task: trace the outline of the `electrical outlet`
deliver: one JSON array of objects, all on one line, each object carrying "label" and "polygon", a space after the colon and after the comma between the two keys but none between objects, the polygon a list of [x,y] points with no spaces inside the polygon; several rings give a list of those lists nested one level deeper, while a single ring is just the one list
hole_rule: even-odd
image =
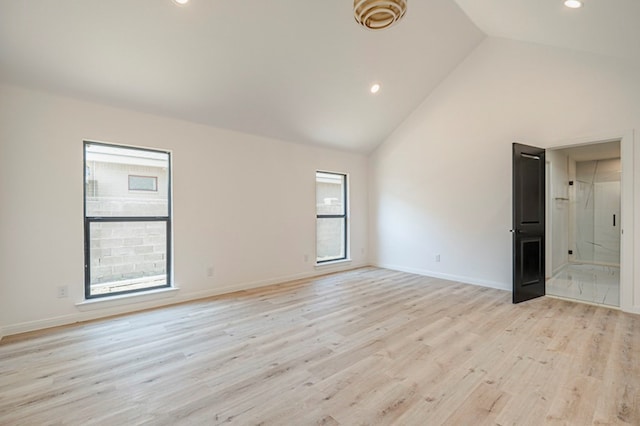
[{"label": "electrical outlet", "polygon": [[306,254],[304,256],[304,261],[307,262],[309,261],[309,256],[310,255]]},{"label": "electrical outlet", "polygon": [[207,269],[207,276],[209,277],[213,277],[214,273],[214,268],[213,266],[209,266]]},{"label": "electrical outlet", "polygon": [[435,262],[440,262],[441,260],[441,256],[442,255],[438,254],[436,255],[435,256]]},{"label": "electrical outlet", "polygon": [[68,296],[68,286],[64,285],[66,286],[58,286],[57,291],[57,297],[60,298],[67,298]]}]

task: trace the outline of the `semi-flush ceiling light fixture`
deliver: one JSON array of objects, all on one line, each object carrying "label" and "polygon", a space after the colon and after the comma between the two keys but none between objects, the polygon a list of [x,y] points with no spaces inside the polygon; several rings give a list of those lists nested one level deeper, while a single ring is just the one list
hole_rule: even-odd
[{"label": "semi-flush ceiling light fixture", "polygon": [[564,0],[564,5],[569,8],[578,8],[582,7],[583,3],[581,1],[577,0],[566,0],[565,2]]},{"label": "semi-flush ceiling light fixture", "polygon": [[407,0],[354,0],[354,15],[356,22],[366,28],[374,30],[382,29],[390,27],[404,16],[407,8]]},{"label": "semi-flush ceiling light fixture", "polygon": [[174,2],[175,3],[181,6],[184,5],[185,5],[190,1],[188,0],[173,0]]}]

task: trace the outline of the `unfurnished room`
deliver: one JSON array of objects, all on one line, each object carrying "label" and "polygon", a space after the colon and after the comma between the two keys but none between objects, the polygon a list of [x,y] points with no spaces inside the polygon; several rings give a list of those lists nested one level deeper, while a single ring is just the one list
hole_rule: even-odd
[{"label": "unfurnished room", "polygon": [[0,425],[640,425],[640,3],[636,0],[485,0],[134,0],[0,0]]}]

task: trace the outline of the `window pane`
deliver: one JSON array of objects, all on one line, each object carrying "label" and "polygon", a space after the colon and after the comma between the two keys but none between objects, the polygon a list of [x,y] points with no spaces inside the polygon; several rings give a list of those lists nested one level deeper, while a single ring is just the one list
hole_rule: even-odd
[{"label": "window pane", "polygon": [[339,259],[345,259],[345,218],[317,218],[317,262]]},{"label": "window pane", "polygon": [[316,202],[318,215],[341,215],[345,214],[344,190],[345,176],[340,174],[316,172]]},{"label": "window pane", "polygon": [[86,188],[86,217],[110,217],[119,216],[124,217],[161,216],[165,217],[169,215],[168,191],[169,165],[169,153],[95,144],[86,144],[86,153],[85,182]]},{"label": "window pane", "polygon": [[148,191],[157,191],[157,176],[141,176],[129,175],[129,190]]},{"label": "window pane", "polygon": [[90,295],[98,295],[167,285],[167,222],[163,221],[139,222],[90,222],[90,257],[89,261],[90,273]]}]

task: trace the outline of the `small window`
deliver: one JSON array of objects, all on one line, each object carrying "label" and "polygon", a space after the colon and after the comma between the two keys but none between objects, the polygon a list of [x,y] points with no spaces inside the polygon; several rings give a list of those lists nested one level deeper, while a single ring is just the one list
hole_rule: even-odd
[{"label": "small window", "polygon": [[316,176],[316,220],[317,224],[316,241],[316,262],[321,263],[346,259],[347,255],[347,174],[317,171]]},{"label": "small window", "polygon": [[128,189],[131,191],[157,191],[157,177],[153,176],[143,176],[129,175],[128,180]]},{"label": "small window", "polygon": [[143,291],[171,286],[171,236],[170,153],[156,150],[126,147],[101,143],[85,142],[84,149],[85,190],[84,194],[85,226],[85,298],[94,298]]}]

